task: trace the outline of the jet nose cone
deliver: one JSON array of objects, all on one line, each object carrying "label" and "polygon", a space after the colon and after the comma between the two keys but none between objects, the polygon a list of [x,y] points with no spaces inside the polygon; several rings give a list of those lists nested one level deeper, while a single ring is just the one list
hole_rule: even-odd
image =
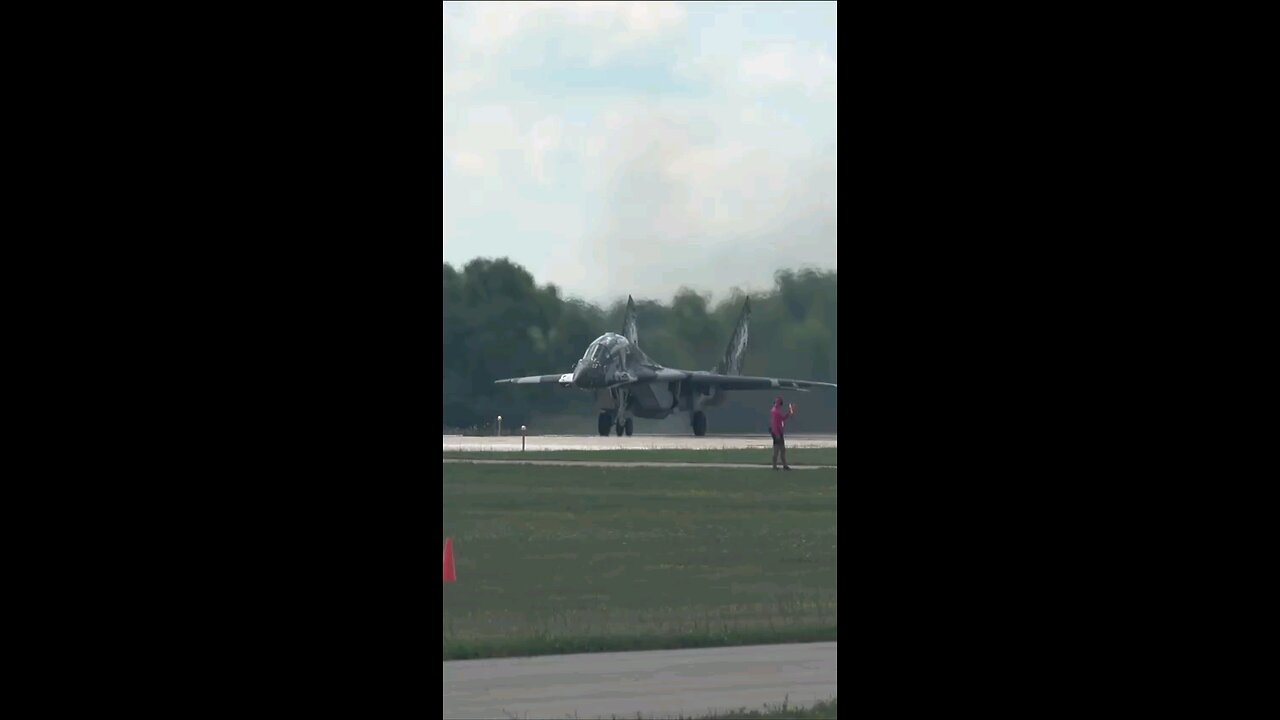
[{"label": "jet nose cone", "polygon": [[582,387],[586,387],[589,383],[589,368],[584,360],[580,360],[576,365],[573,372],[572,382],[575,386]]}]

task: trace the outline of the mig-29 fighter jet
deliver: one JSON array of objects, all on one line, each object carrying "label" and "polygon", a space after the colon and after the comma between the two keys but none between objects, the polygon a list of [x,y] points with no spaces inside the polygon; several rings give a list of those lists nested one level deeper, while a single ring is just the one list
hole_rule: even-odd
[{"label": "mig-29 fighter jet", "polygon": [[705,436],[707,427],[704,408],[722,404],[726,391],[785,389],[808,392],[811,387],[838,387],[832,383],[746,376],[740,374],[748,337],[751,302],[747,299],[723,357],[711,372],[669,369],[651,361],[639,347],[635,304],[630,295],[622,334],[606,333],[592,342],[570,373],[533,376],[497,380],[494,384],[533,384],[548,383],[595,392],[600,409],[597,432],[606,437],[613,426],[617,435],[633,435],[633,416],[650,419],[663,419],[676,410],[689,411],[694,435]]}]

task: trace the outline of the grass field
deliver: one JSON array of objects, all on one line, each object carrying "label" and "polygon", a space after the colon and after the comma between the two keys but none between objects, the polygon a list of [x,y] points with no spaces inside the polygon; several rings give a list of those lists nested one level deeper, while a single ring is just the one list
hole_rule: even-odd
[{"label": "grass field", "polygon": [[[664,449],[644,449],[640,450],[530,451],[521,452],[451,451],[442,453],[444,458],[457,459],[514,460],[523,459],[610,462],[675,462],[771,464],[771,449],[718,449],[696,450]],[[787,453],[788,464],[799,465],[837,465],[837,448],[788,448]]]},{"label": "grass field", "polygon": [[789,474],[718,468],[651,468],[444,464],[443,469],[444,535],[453,539],[458,582],[444,585],[444,659],[835,640],[837,623],[836,528],[836,471],[821,469]]},{"label": "grass field", "polygon": [[808,719],[837,720],[837,698],[832,700],[816,703],[809,707],[798,707],[790,705],[788,701],[759,710],[749,710],[745,708],[727,713],[715,713],[702,716],[679,717],[675,720],[793,720]]},{"label": "grass field", "polygon": [[[641,714],[639,720],[838,720],[837,698],[827,701],[819,702],[807,707],[791,706],[787,700],[776,705],[767,705],[763,710],[749,710],[745,708],[728,712],[689,716],[680,715],[672,716],[655,715],[649,718]],[[622,717],[613,714],[609,720],[631,720],[630,716]]]}]

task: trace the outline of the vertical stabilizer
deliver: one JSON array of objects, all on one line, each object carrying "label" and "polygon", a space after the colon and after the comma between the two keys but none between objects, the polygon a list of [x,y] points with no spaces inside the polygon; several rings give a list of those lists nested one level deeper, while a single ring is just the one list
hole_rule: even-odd
[{"label": "vertical stabilizer", "polygon": [[626,337],[633,347],[638,348],[638,332],[635,302],[629,294],[622,334]]},{"label": "vertical stabilizer", "polygon": [[748,332],[750,316],[750,301],[748,296],[745,302],[743,308],[725,352],[723,359],[717,364],[716,372],[727,375],[741,375],[743,360],[748,341]]}]

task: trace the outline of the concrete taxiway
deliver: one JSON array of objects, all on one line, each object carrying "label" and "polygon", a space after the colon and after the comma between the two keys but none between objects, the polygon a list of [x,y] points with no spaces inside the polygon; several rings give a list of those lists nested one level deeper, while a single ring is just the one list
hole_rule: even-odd
[{"label": "concrete taxiway", "polygon": [[443,662],[443,717],[456,719],[491,718],[636,717],[696,716],[744,708],[759,710],[765,704],[780,705],[785,698],[790,706],[807,706],[837,697],[836,642],[620,653],[598,653],[539,657]]},{"label": "concrete taxiway", "polygon": [[[772,447],[772,439],[766,435],[709,435],[702,437],[678,435],[588,436],[531,436],[526,438],[525,451],[564,450],[688,449],[767,449]],[[521,436],[474,436],[444,435],[443,440],[443,451],[489,451],[500,452],[521,450]],[[837,436],[833,434],[789,434],[786,438],[787,448],[837,448]]]}]

